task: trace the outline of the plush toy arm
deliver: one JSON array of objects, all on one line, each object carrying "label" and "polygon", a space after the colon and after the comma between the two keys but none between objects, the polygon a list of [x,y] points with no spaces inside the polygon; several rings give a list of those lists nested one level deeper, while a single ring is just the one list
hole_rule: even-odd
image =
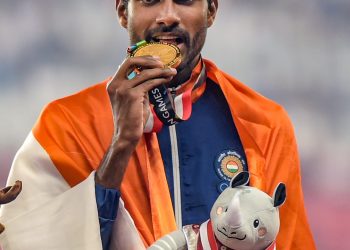
[{"label": "plush toy arm", "polygon": [[159,239],[151,245],[148,249],[149,250],[185,250],[187,249],[187,245],[185,236],[181,230],[178,230],[166,235]]}]

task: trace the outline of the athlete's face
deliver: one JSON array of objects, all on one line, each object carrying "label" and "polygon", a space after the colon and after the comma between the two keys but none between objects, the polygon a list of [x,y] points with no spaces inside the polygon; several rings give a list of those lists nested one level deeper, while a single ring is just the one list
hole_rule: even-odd
[{"label": "athlete's face", "polygon": [[128,30],[131,44],[133,44],[144,39],[148,41],[159,41],[176,44],[180,49],[182,57],[182,62],[178,69],[178,73],[184,69],[193,68],[198,61],[200,53],[205,41],[207,29],[213,24],[216,12],[216,8],[214,4],[208,5],[208,0],[129,0],[127,7],[120,5],[118,7],[118,13],[121,25]]}]

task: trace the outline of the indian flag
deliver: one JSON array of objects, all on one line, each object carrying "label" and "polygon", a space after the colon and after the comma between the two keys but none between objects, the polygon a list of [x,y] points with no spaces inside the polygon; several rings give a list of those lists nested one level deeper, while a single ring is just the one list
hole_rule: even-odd
[{"label": "indian flag", "polygon": [[226,166],[229,172],[234,173],[236,173],[237,172],[239,168],[238,164],[234,161],[229,161]]}]

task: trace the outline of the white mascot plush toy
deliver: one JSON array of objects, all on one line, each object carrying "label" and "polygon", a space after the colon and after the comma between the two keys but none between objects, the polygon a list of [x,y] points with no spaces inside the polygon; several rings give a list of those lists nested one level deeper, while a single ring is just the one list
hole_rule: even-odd
[{"label": "white mascot plush toy", "polygon": [[275,242],[279,229],[280,222],[278,209],[284,202],[286,198],[286,189],[283,183],[278,184],[272,197],[256,188],[247,186],[249,179],[249,172],[241,172],[232,179],[229,187],[222,192],[212,207],[209,220],[200,225],[190,225],[184,226],[182,230],[175,231],[161,238],[148,248],[150,250],[170,250],[179,249],[197,250],[201,249],[206,250],[216,249],[225,250],[271,250],[276,249]]}]

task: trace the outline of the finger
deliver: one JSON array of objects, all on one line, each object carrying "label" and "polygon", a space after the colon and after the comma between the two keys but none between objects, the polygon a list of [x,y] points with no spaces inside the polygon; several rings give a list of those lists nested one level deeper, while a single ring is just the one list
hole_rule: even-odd
[{"label": "finger", "polygon": [[6,193],[10,190],[12,186],[8,186],[0,190],[0,193]]},{"label": "finger", "polygon": [[115,94],[115,90],[121,90],[119,91],[130,89],[143,84],[147,81],[153,79],[163,78],[165,79],[165,83],[170,82],[170,81],[177,73],[176,69],[172,68],[157,68],[155,69],[148,69],[144,70],[134,78],[130,80],[124,80],[122,85],[117,88],[116,89],[114,85],[109,85],[114,83],[110,83],[107,87],[108,93],[111,95]]},{"label": "finger", "polygon": [[127,83],[128,77],[127,77],[135,68],[140,67],[145,68],[143,69],[156,68],[164,68],[164,67],[163,63],[158,59],[160,58],[149,56],[141,56],[143,57],[126,58],[122,64],[119,67],[117,71],[110,82],[107,85],[107,91],[110,93],[114,93],[114,90],[125,85]]},{"label": "finger", "polygon": [[20,181],[16,181],[16,182],[6,193],[2,195],[1,203],[4,204],[8,203],[16,199],[20,192],[21,192],[22,188],[22,183]]},{"label": "finger", "polygon": [[0,235],[5,229],[5,228],[0,222]]},{"label": "finger", "polygon": [[22,182],[17,180],[13,186],[11,186],[10,190],[6,193],[17,193],[21,192],[22,188]]},{"label": "finger", "polygon": [[155,68],[164,68],[164,64],[160,61],[159,57],[147,56],[143,56],[139,57],[133,57],[125,59],[124,61],[120,67],[117,74],[116,75],[118,79],[127,79],[127,76],[136,68],[148,69]]},{"label": "finger", "polygon": [[174,77],[177,73],[176,69],[172,68],[166,68],[161,69],[157,68],[158,69],[152,69],[144,70],[133,79],[131,80],[124,86],[123,87],[127,88],[131,88],[139,85],[142,84],[147,81],[152,79],[163,78],[169,79],[170,78]]},{"label": "finger", "polygon": [[18,192],[19,194],[22,190],[22,185],[23,187],[22,182],[22,181],[17,180],[15,183],[15,186],[18,187]]},{"label": "finger", "polygon": [[172,77],[168,78],[156,78],[148,80],[139,85],[134,88],[136,92],[137,91],[140,91],[144,93],[148,92],[149,91],[155,87],[159,86],[159,85],[168,83],[172,78]]}]

